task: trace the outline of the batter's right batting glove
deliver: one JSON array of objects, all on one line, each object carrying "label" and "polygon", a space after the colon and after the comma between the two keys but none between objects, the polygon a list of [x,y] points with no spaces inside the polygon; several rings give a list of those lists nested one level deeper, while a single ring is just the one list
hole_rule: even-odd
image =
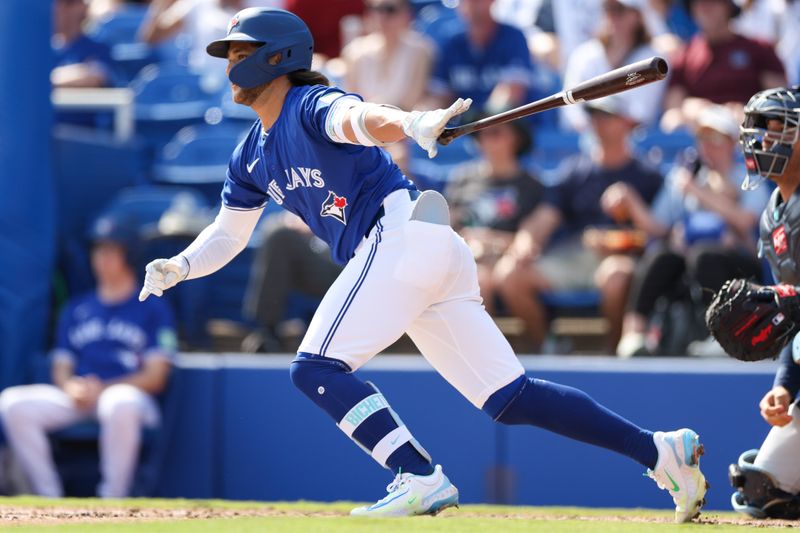
[{"label": "batter's right batting glove", "polygon": [[706,312],[706,323],[710,332],[728,354],[737,359],[748,361],[755,361],[770,358],[776,358],[784,347],[790,342],[800,320],[800,299],[794,286],[784,285],[762,286],[744,279],[734,279],[726,282],[716,294]]},{"label": "batter's right batting glove", "polygon": [[157,259],[149,263],[145,268],[146,272],[144,283],[139,295],[139,300],[144,301],[151,294],[161,297],[164,291],[174,286],[188,276],[189,270],[189,265],[188,260],[184,257],[179,255],[170,259]]},{"label": "batter's right batting glove", "polygon": [[415,140],[420,147],[427,151],[429,159],[435,157],[438,151],[437,140],[450,120],[454,117],[467,111],[473,100],[459,98],[449,108],[426,111],[410,111],[403,121],[403,132],[409,137]]}]

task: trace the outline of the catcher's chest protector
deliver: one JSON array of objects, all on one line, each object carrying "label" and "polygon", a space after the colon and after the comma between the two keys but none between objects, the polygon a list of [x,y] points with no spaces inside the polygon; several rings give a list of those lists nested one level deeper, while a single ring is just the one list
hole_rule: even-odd
[{"label": "catcher's chest protector", "polygon": [[779,282],[795,285],[800,284],[800,271],[798,267],[800,263],[800,199],[798,195],[800,191],[794,193],[787,203],[780,202],[780,190],[776,189],[771,196],[768,204],[761,217],[760,230],[759,257],[767,257],[773,273]]}]

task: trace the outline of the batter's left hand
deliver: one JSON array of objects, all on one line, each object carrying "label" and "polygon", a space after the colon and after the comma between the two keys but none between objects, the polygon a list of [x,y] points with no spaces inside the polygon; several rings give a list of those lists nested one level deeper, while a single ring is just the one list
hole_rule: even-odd
[{"label": "batter's left hand", "polygon": [[429,159],[435,157],[438,151],[437,140],[443,131],[447,123],[455,116],[467,112],[473,100],[459,98],[449,108],[426,111],[413,111],[408,113],[403,121],[403,132],[409,137],[415,140],[417,144],[427,151]]}]

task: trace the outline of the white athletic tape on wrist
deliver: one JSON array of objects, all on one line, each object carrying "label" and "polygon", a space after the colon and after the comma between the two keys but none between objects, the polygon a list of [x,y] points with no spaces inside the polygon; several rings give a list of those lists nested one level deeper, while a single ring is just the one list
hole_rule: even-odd
[{"label": "white athletic tape on wrist", "polygon": [[359,402],[349,410],[338,424],[338,426],[347,436],[351,438],[356,429],[370,416],[383,409],[389,408],[389,404],[381,393],[378,392],[365,398]]},{"label": "white athletic tape on wrist", "polygon": [[406,425],[402,425],[389,433],[378,442],[372,451],[371,455],[378,463],[385,467],[387,466],[386,463],[391,454],[406,443],[411,441],[413,438]]},{"label": "white athletic tape on wrist", "polygon": [[[392,143],[380,141],[370,134],[366,126],[366,113],[371,109],[381,105],[363,102],[353,97],[348,96],[339,98],[331,105],[326,122],[326,133],[333,142],[351,144],[357,144],[365,146],[385,146]],[[348,138],[344,131],[345,116],[349,113],[350,125],[357,140],[353,141]]]}]

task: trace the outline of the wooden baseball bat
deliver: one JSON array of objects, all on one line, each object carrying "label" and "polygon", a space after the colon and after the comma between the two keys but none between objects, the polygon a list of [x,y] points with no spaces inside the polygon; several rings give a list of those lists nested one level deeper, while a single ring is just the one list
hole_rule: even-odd
[{"label": "wooden baseball bat", "polygon": [[582,82],[571,89],[565,90],[534,102],[476,121],[455,127],[446,128],[437,140],[442,145],[447,145],[455,138],[499,124],[514,120],[547,110],[600,98],[632,89],[665,78],[668,71],[667,61],[656,56],[651,58],[627,65]]}]

